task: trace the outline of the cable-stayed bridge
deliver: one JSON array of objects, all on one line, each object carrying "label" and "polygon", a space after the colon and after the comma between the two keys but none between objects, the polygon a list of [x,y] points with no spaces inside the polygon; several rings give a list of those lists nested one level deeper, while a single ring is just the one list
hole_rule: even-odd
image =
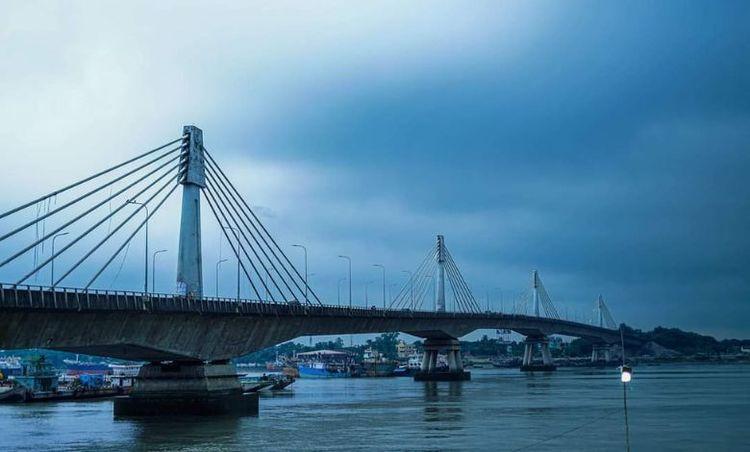
[{"label": "cable-stayed bridge", "polygon": [[[324,302],[294,265],[248,203],[204,145],[202,131],[194,126],[185,126],[182,135],[140,155],[2,213],[0,270],[22,269],[14,279],[0,285],[0,348],[44,348],[152,362],[143,368],[130,402],[122,402],[125,411],[147,412],[156,400],[176,402],[185,391],[214,399],[215,394],[234,395],[239,387],[228,359],[305,335],[403,332],[423,338],[425,351],[420,379],[461,379],[469,377],[463,370],[458,338],[480,328],[510,329],[527,337],[523,369],[553,369],[547,337],[557,334],[586,338],[597,344],[597,353],[622,339],[601,296],[597,303],[599,315],[597,326],[561,319],[537,272],[533,272],[531,288],[533,315],[482,311],[441,235],[387,309],[332,306]],[[148,241],[146,247],[144,292],[128,292],[97,289],[103,275],[118,267],[139,231],[143,231],[180,187],[181,200],[175,292],[163,295],[148,290]],[[219,226],[238,263],[238,273],[250,287],[250,297],[229,299],[206,296],[202,271],[201,213],[207,210]],[[444,373],[437,368],[437,354],[446,351],[450,370]],[[434,291],[435,309],[425,309],[426,294]],[[540,349],[543,363],[534,364],[533,353]],[[49,285],[38,284],[40,275],[49,276]],[[446,285],[450,288],[453,304],[447,304]],[[55,239],[67,234],[63,245],[55,246]]]}]

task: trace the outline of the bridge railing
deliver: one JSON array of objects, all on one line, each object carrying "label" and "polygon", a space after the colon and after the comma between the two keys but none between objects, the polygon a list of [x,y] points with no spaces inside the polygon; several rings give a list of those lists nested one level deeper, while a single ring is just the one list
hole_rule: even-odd
[{"label": "bridge railing", "polygon": [[[285,316],[375,317],[386,318],[480,318],[495,317],[499,319],[530,319],[528,315],[486,312],[479,313],[420,311],[385,309],[373,307],[354,307],[334,305],[313,305],[296,302],[287,303],[247,300],[237,300],[236,298],[206,297],[199,299],[171,294],[72,288],[25,285],[17,285],[0,283],[0,307],[10,309],[90,312],[103,311],[144,311],[158,313],[183,313]],[[561,323],[579,327],[583,324],[563,320],[534,317],[537,321]]]}]

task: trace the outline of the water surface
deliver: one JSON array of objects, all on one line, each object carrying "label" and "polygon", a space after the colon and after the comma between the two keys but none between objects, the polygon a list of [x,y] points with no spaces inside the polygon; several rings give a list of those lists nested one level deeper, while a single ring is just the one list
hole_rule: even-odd
[{"label": "water surface", "polygon": [[[4,450],[239,450],[466,450],[595,451],[624,450],[623,392],[616,370],[562,369],[550,374],[524,375],[515,369],[473,370],[471,382],[419,383],[407,378],[311,380],[299,380],[290,395],[261,397],[259,417],[241,418],[167,418],[140,420],[113,419],[111,400],[28,404],[0,405],[0,447]],[[697,451],[750,450],[750,365],[664,365],[637,368],[628,392],[631,441],[633,451]]]}]

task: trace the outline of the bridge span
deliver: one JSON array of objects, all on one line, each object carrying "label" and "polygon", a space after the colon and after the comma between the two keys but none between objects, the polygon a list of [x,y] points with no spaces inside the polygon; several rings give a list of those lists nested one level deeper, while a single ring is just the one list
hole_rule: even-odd
[{"label": "bridge span", "polygon": [[217,361],[237,357],[302,336],[396,332],[402,332],[428,340],[455,340],[478,329],[508,329],[529,337],[544,337],[555,334],[585,338],[597,344],[614,344],[620,341],[620,331],[566,320],[516,314],[418,311],[262,302],[219,298],[194,299],[173,295],[133,292],[69,289],[27,286],[0,285],[0,348],[45,348],[78,353],[144,361],[188,360]]},{"label": "bridge span", "polygon": [[[9,254],[0,257],[0,269],[15,263],[16,282],[0,285],[0,349],[43,348],[149,362],[140,372],[130,396],[115,403],[115,411],[126,414],[247,411],[258,403],[243,395],[231,358],[302,336],[394,332],[407,333],[424,339],[424,351],[418,379],[468,379],[470,373],[463,371],[459,338],[479,328],[508,329],[526,336],[522,370],[554,370],[548,338],[551,333],[586,338],[595,344],[593,359],[608,355],[610,345],[622,339],[601,297],[598,302],[598,326],[562,320],[535,270],[532,279],[533,316],[482,311],[441,235],[388,307],[385,298],[385,266],[383,270],[383,309],[353,307],[351,293],[351,257],[343,256],[349,263],[349,307],[326,305],[309,284],[307,269],[300,273],[204,145],[202,130],[192,125],[183,127],[181,135],[160,146],[0,214],[5,230],[0,232],[0,243]],[[182,196],[177,247],[176,289],[173,295],[148,292],[149,259],[148,222],[180,187]],[[235,299],[208,298],[204,292],[201,232],[203,200],[237,263],[238,292]],[[142,229],[145,233],[144,292],[105,291],[94,289],[119,256],[126,256],[129,245]],[[49,287],[29,286],[28,281],[49,271]],[[241,276],[250,287],[250,300],[239,299]],[[86,284],[77,288],[65,288],[62,283],[73,275]],[[434,293],[434,310],[422,309],[426,293]],[[437,368],[437,359],[441,351],[447,355],[448,371]],[[65,268],[55,273],[55,263],[62,255]],[[20,258],[34,254],[31,268]],[[541,352],[542,364],[534,364],[534,352]],[[68,235],[61,246],[55,248],[55,239]]]}]

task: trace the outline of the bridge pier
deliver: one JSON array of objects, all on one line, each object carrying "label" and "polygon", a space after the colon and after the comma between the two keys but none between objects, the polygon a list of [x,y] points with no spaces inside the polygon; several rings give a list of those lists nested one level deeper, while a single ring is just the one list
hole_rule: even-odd
[{"label": "bridge pier", "polygon": [[[524,343],[524,355],[521,368],[521,371],[552,371],[556,370],[549,348],[549,340],[547,336],[528,336]],[[538,345],[541,352],[542,362],[540,363],[534,361],[534,350]]]},{"label": "bridge pier", "polygon": [[[414,381],[459,381],[470,380],[470,372],[464,370],[462,360],[460,349],[460,342],[456,339],[433,339],[427,338],[424,343],[424,354],[420,370],[414,376]],[[438,353],[443,350],[447,353],[448,370],[438,368]]]},{"label": "bridge pier", "polygon": [[605,363],[611,361],[611,344],[601,343],[599,344],[593,344],[592,351],[591,362],[596,363],[603,360]]},{"label": "bridge pier", "polygon": [[176,361],[174,362],[153,362],[142,367],[128,396],[116,397],[114,405],[114,416],[185,415],[258,415],[258,394],[243,394],[234,364],[225,361],[209,363],[198,361]]}]

